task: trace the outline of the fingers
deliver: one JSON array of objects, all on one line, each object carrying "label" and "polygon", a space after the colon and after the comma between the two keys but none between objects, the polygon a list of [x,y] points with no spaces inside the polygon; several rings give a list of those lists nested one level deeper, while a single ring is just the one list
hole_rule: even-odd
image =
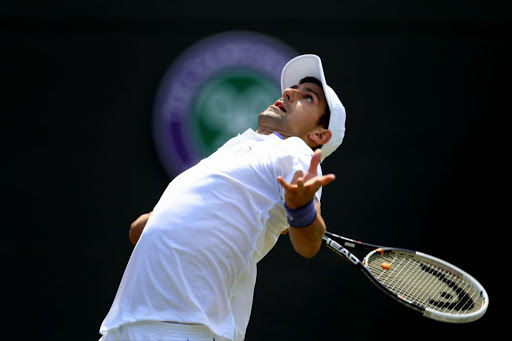
[{"label": "fingers", "polygon": [[286,182],[283,177],[279,176],[277,177],[277,181],[287,190],[297,189],[302,191],[306,187],[313,187],[317,189],[321,187],[326,185],[335,180],[335,175],[333,174],[324,175],[320,177],[313,177],[306,181],[302,171],[297,171],[294,176],[291,182],[289,183]]},{"label": "fingers", "polygon": [[282,178],[284,177],[279,176],[278,175],[277,180],[282,187],[286,190],[289,190],[290,189],[290,185]]},{"label": "fingers", "polygon": [[303,189],[304,182],[303,175],[304,175],[302,171],[296,171],[294,174],[292,181],[289,183],[286,182],[283,177],[279,176],[277,178],[278,181],[281,185],[283,187],[287,190],[291,190],[296,187],[292,185],[299,185],[300,182]]},{"label": "fingers", "polygon": [[278,176],[277,179],[281,186],[287,191],[298,193],[302,193],[306,192],[317,191],[321,187],[326,185],[335,180],[334,174],[330,174],[317,177],[317,168],[321,160],[322,152],[320,149],[314,151],[307,174],[304,175],[303,171],[296,171],[290,183],[286,182],[281,176]]},{"label": "fingers", "polygon": [[[310,191],[312,191],[316,192],[319,188],[327,185],[331,182],[335,180],[335,178],[334,174],[330,174],[328,175],[323,176],[319,177],[316,177],[307,182],[306,181],[305,187],[309,188]],[[301,187],[304,188],[304,187],[305,186]]]},{"label": "fingers", "polygon": [[316,173],[316,171],[319,164],[321,160],[322,153],[321,149],[316,149],[311,159],[310,166],[308,172],[309,173],[317,174]]},{"label": "fingers", "polygon": [[294,173],[294,176],[291,182],[292,184],[296,184],[298,183],[300,178],[303,177],[304,173],[303,172],[299,170]]},{"label": "fingers", "polygon": [[302,176],[298,178],[296,182],[298,191],[304,191],[304,176],[303,178]]},{"label": "fingers", "polygon": [[321,180],[321,186],[325,186],[331,182],[335,180],[335,178],[336,178],[334,174],[330,174],[322,176],[320,182]]},{"label": "fingers", "polygon": [[279,176],[278,175],[277,180],[281,186],[286,190],[284,191],[294,191],[296,185],[289,183],[286,182],[283,177]]},{"label": "fingers", "polygon": [[288,183],[280,176],[277,177],[277,180],[282,187],[287,191],[296,193],[311,192],[311,191],[316,192],[320,187],[325,186],[335,180],[335,174],[329,174],[321,177],[316,177],[305,182],[303,177],[296,179],[296,183]]}]

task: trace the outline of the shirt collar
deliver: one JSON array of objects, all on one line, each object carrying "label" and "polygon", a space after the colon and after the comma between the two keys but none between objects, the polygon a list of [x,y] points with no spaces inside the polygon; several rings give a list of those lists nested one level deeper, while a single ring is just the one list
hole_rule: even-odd
[{"label": "shirt collar", "polygon": [[284,140],[283,135],[282,137],[279,133],[275,132],[272,134],[274,134],[280,138],[280,139]]}]

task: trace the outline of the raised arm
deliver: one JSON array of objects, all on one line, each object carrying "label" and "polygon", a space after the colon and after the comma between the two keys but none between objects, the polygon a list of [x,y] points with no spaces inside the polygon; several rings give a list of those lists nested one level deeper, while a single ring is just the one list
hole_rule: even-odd
[{"label": "raised arm", "polygon": [[[293,227],[293,221],[288,220],[290,224],[289,233],[290,239],[295,250],[304,257],[311,258],[319,251],[326,228],[324,221],[321,215],[320,205],[315,198],[315,193],[323,186],[327,185],[335,179],[334,173],[322,176],[318,176],[316,170],[321,158],[322,153],[320,149],[316,149],[311,161],[310,166],[306,174],[301,171],[296,172],[291,183],[287,183],[282,177],[278,177],[277,180],[285,190],[285,203],[287,207],[288,216],[293,215],[292,211],[301,216],[306,216],[311,215],[312,221],[309,225],[302,227]],[[316,214],[312,211],[313,205],[316,210]],[[297,225],[304,225],[303,221]]]}]

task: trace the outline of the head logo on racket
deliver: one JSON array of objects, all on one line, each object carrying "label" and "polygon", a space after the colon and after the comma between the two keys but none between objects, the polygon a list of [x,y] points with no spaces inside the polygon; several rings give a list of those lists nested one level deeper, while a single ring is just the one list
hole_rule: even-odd
[{"label": "head logo on racket", "polygon": [[428,303],[438,308],[442,309],[459,311],[466,310],[472,310],[475,306],[475,302],[465,290],[457,285],[457,283],[450,279],[443,273],[425,264],[421,264],[420,267],[423,271],[435,277],[445,285],[439,293],[440,300],[436,300],[432,298],[429,299]]}]

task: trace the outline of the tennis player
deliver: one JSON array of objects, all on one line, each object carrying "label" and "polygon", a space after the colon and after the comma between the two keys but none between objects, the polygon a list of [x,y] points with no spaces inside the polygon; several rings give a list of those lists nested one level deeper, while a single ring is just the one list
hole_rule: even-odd
[{"label": "tennis player", "polygon": [[250,317],[258,263],[275,244],[280,234],[288,231],[293,248],[304,257],[311,258],[319,251],[326,228],[320,212],[321,188],[335,179],[334,174],[323,175],[319,163],[342,143],[345,129],[345,110],[337,95],[326,83],[321,61],[317,55],[303,55],[290,60],[283,69],[281,79],[282,97],[258,116],[258,131],[249,129],[230,140],[210,156],[178,176],[170,183],[151,213],[144,214],[131,225],[130,238],[135,247],[126,268],[111,308],[100,328],[101,340],[202,340],[243,340]]}]

